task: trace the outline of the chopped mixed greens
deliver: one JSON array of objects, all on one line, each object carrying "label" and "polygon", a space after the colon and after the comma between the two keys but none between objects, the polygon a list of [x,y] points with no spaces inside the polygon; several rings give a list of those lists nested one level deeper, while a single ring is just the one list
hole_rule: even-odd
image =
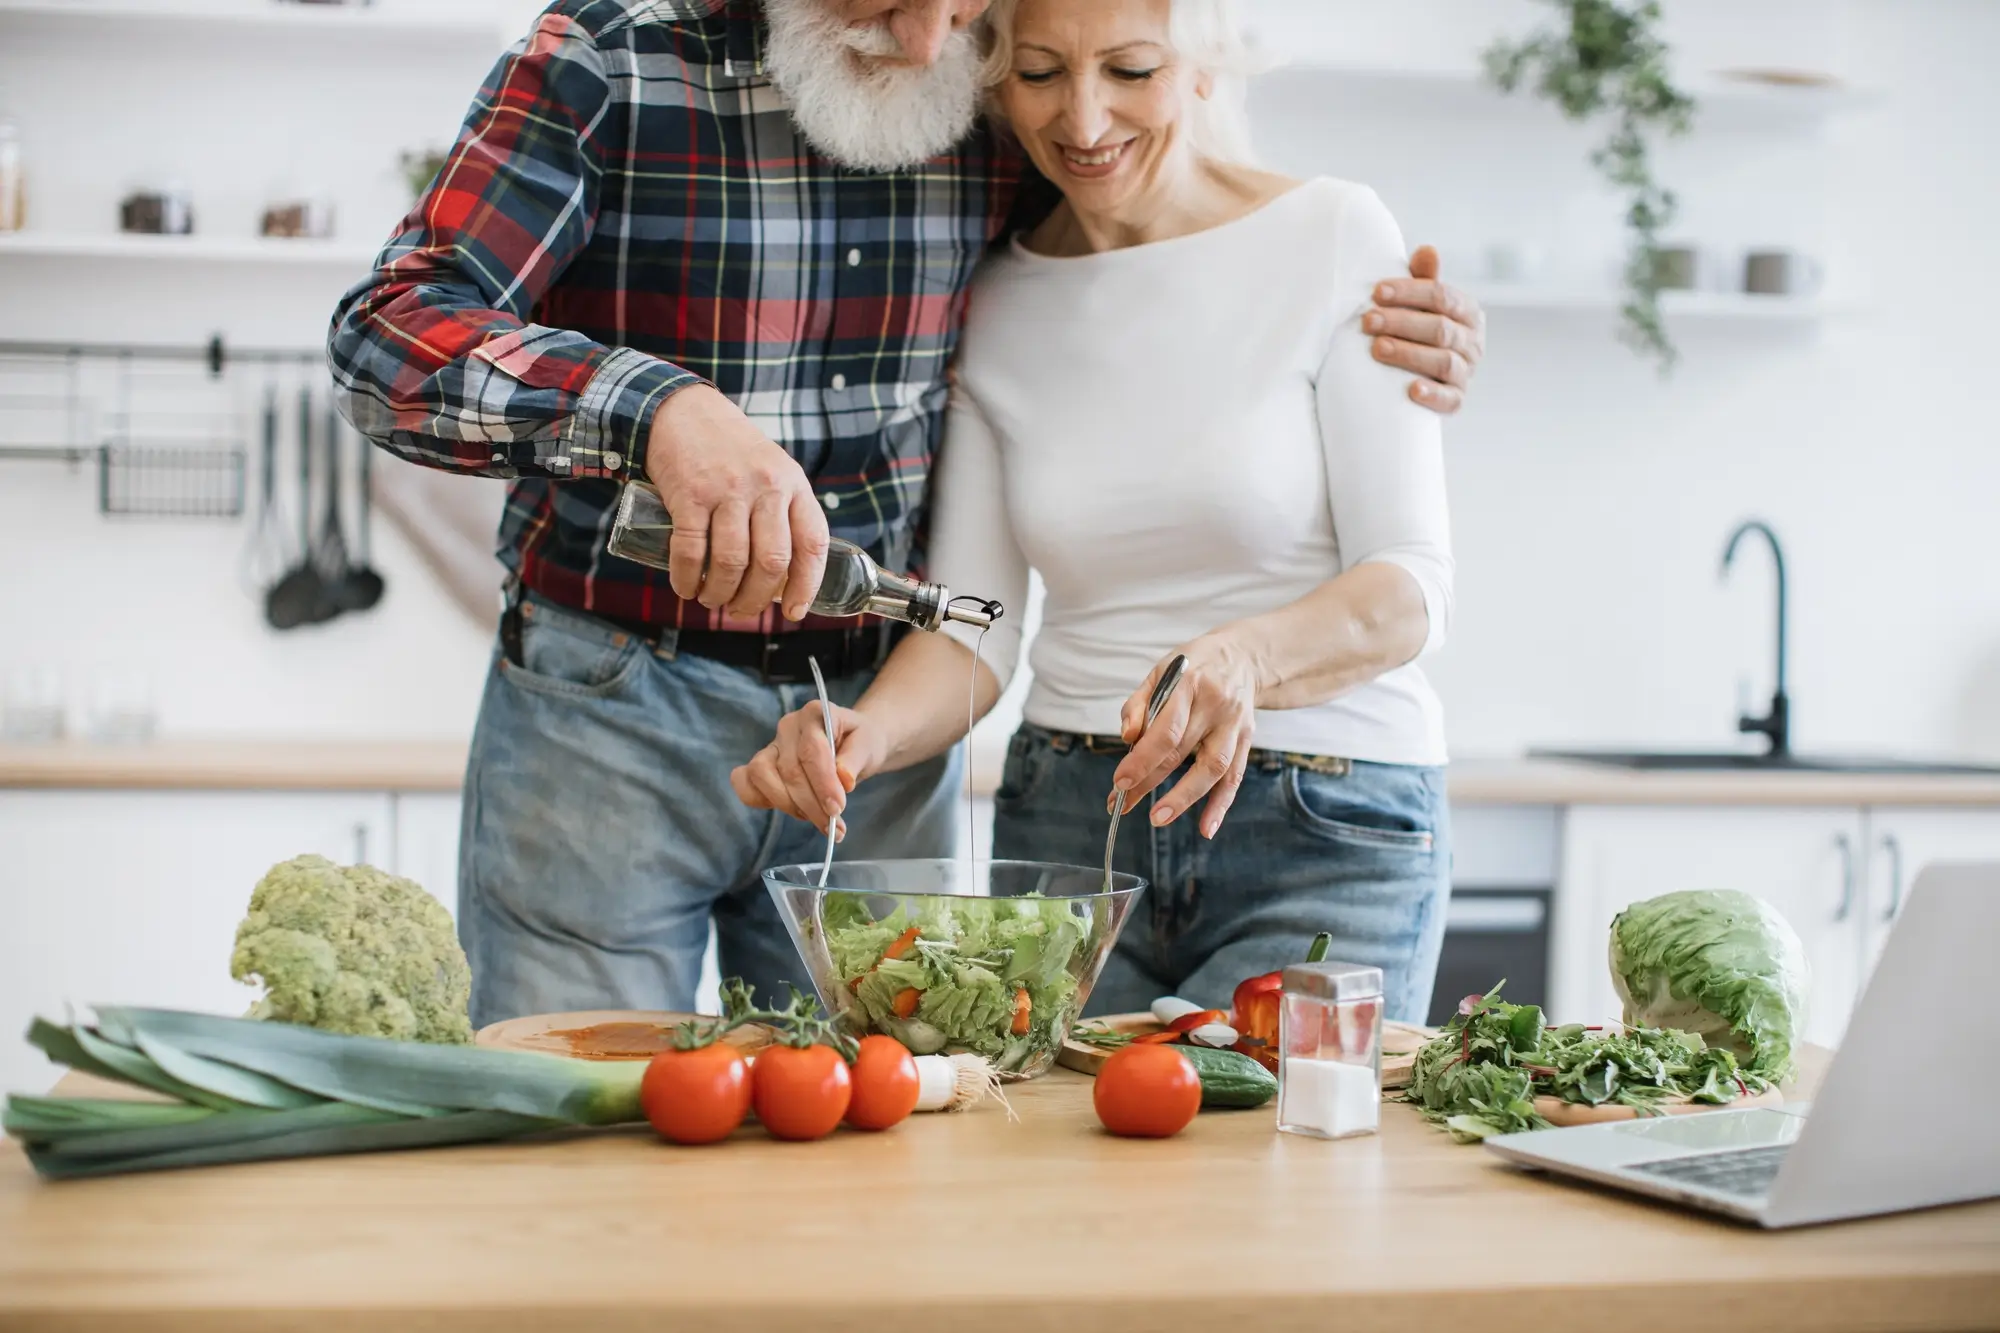
[{"label": "chopped mixed greens", "polygon": [[1036,1073],[1052,1061],[1080,1006],[1078,977],[1093,920],[1088,902],[1027,896],[1009,898],[937,897],[905,900],[878,921],[868,909],[868,894],[826,893],[821,914],[825,940],[837,975],[855,1002],[847,1010],[857,1026],[896,1037],[918,1055],[959,1048],[986,1056],[1002,1074]]},{"label": "chopped mixed greens", "polygon": [[1539,1007],[1502,1002],[1498,985],[1485,996],[1469,996],[1439,1036],[1419,1050],[1406,1098],[1461,1142],[1551,1127],[1535,1106],[1535,1098],[1549,1095],[1577,1105],[1630,1105],[1644,1115],[1658,1114],[1670,1098],[1717,1106],[1767,1090],[1772,1082],[1756,1072],[1740,1068],[1732,1051],[1710,1046],[1696,1033],[1653,1027],[1626,1027],[1609,1032],[1576,1025],[1548,1028]]}]

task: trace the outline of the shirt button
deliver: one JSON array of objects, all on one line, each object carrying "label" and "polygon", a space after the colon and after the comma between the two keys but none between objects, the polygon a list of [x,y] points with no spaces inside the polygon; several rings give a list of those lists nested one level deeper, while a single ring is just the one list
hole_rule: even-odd
[{"label": "shirt button", "polygon": [[859,267],[862,261],[862,252],[857,248],[855,249],[850,249],[847,255],[846,260],[848,267]]},{"label": "shirt button", "polygon": [[604,468],[609,471],[616,471],[622,467],[624,460],[620,453],[614,451],[604,454]]},{"label": "shirt button", "polygon": [[830,383],[832,389],[836,392],[844,391],[847,386],[847,380],[844,374],[837,373],[832,376]]},{"label": "shirt button", "polygon": [[822,497],[824,506],[829,510],[838,510],[840,503],[840,498],[837,493],[828,493]]}]

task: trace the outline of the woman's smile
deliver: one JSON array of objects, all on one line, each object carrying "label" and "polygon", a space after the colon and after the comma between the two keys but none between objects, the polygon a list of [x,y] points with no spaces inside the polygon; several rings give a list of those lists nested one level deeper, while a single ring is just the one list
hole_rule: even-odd
[{"label": "woman's smile", "polygon": [[1134,140],[1126,140],[1119,143],[1086,149],[1064,144],[1058,145],[1062,160],[1069,174],[1086,179],[1104,178],[1117,171]]}]

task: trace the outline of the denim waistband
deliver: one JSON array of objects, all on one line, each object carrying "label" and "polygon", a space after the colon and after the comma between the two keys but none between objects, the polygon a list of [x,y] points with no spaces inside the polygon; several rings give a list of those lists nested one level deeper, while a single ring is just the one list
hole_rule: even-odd
[{"label": "denim waistband", "polygon": [[[1252,768],[1275,770],[1291,767],[1331,776],[1347,776],[1352,772],[1353,761],[1344,757],[1316,755],[1252,748],[1248,762]],[[1132,748],[1120,737],[1052,730],[1024,722],[1022,730],[1046,741],[1057,755],[1075,752],[1108,755],[1123,755]]]}]

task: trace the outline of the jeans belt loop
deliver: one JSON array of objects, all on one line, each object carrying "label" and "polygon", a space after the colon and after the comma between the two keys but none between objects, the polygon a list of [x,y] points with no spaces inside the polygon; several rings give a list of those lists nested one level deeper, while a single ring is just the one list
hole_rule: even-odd
[{"label": "jeans belt loop", "polygon": [[1074,739],[1070,733],[1062,732],[1051,732],[1049,738],[1049,743],[1052,752],[1059,755],[1068,755],[1074,747]]}]

